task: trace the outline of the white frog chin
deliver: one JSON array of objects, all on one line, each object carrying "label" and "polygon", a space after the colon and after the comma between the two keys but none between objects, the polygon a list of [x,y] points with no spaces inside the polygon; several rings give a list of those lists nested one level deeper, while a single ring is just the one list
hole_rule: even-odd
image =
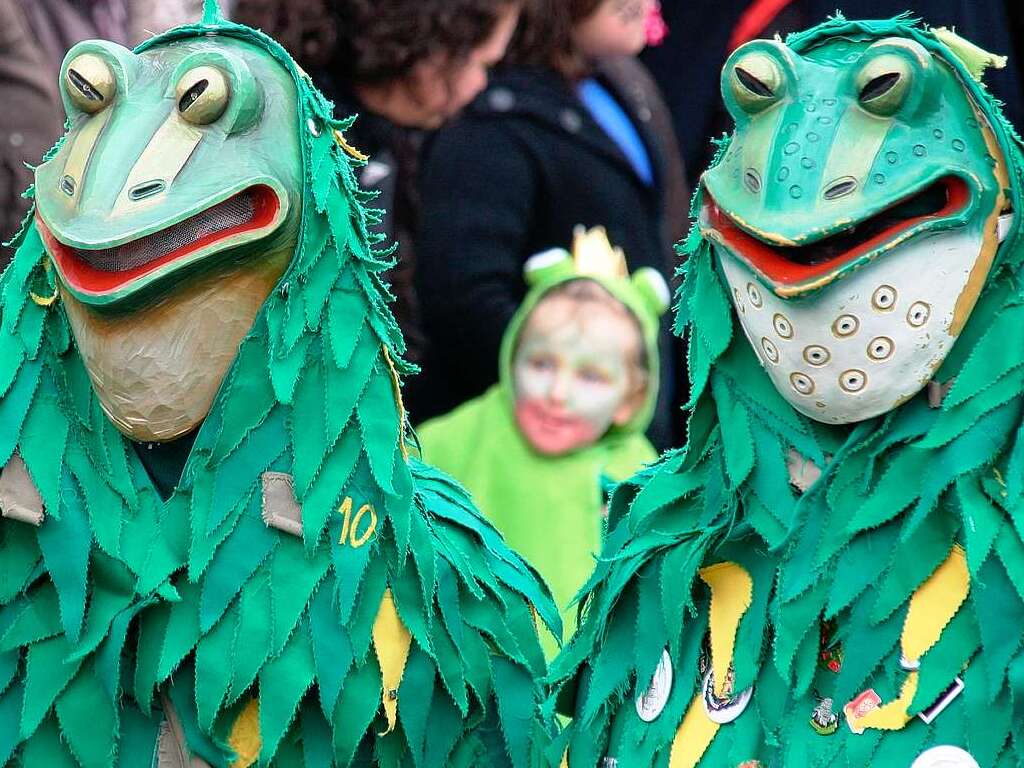
[{"label": "white frog chin", "polygon": [[813,295],[794,299],[781,299],[761,284],[748,267],[723,249],[716,247],[741,326],[777,390],[797,411],[826,424],[851,424],[888,412],[912,397],[926,385],[953,347],[954,314],[983,246],[981,234],[965,229],[919,237],[888,252],[862,268]]}]

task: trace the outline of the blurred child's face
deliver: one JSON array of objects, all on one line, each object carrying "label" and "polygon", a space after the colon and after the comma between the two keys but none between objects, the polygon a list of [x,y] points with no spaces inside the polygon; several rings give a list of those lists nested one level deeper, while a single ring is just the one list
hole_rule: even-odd
[{"label": "blurred child's face", "polygon": [[637,324],[625,310],[592,301],[581,304],[578,299],[557,295],[542,300],[531,313],[520,335],[518,347],[513,360],[513,379],[516,421],[522,434],[537,452],[547,455],[560,455],[590,445],[601,439],[611,426],[627,424],[643,403],[646,387],[637,370],[636,361],[643,343]]},{"label": "blurred child's face", "polygon": [[573,32],[574,41],[585,56],[592,59],[637,54],[645,47],[647,39],[647,20],[653,10],[654,4],[653,0],[605,0],[591,15],[577,24]]}]

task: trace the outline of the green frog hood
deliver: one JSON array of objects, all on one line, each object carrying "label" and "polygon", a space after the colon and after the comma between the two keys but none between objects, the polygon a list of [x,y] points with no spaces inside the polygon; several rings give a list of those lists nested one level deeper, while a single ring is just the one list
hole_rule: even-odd
[{"label": "green frog hood", "polygon": [[1017,135],[979,79],[998,59],[944,29],[932,29],[908,18],[861,22],[838,18],[782,41],[757,41],[734,52],[723,70],[723,96],[737,123],[703,180],[692,211],[698,222],[686,243],[675,327],[687,339],[692,396],[687,445],[618,487],[610,508],[612,529],[593,577],[584,589],[582,626],[551,668],[558,704],[576,717],[551,752],[573,767],[599,765],[606,756],[639,765],[701,766],[768,765],[1002,765],[1018,761],[1024,603],[1024,541],[1018,519],[1024,506],[1022,411],[1024,297],[1020,291],[1022,155]]},{"label": "green frog hood", "polygon": [[[133,52],[101,41],[84,42],[69,53],[61,74],[69,130],[36,171],[35,212],[17,239],[18,253],[0,281],[0,683],[0,765],[129,766],[534,765],[550,734],[537,702],[544,662],[535,625],[538,616],[558,633],[558,614],[536,576],[480,517],[459,485],[408,455],[400,388],[402,343],[380,275],[392,261],[368,230],[378,218],[354,180],[358,161],[328,103],[280,46],[258,31],[223,20],[211,1],[202,22],[155,37]],[[159,494],[131,442],[177,445],[194,439],[180,478],[168,494]]]},{"label": "green frog hood", "polygon": [[500,382],[510,411],[514,408],[512,365],[521,332],[533,309],[551,291],[573,280],[586,279],[595,282],[625,306],[640,327],[648,380],[656,385],[647,387],[643,404],[626,424],[611,426],[609,437],[641,433],[649,426],[658,395],[659,367],[658,332],[660,319],[668,309],[671,293],[658,271],[644,267],[629,276],[623,251],[612,246],[603,227],[597,227],[590,230],[579,228],[574,235],[573,253],[558,248],[533,256],[524,267],[524,276],[530,289],[511,321],[503,337],[499,361]]}]

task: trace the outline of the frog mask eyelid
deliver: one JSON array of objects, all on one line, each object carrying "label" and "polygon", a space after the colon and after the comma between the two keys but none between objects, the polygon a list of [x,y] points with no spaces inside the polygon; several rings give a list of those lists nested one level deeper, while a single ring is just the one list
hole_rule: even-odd
[{"label": "frog mask eyelid", "polygon": [[726,103],[736,119],[757,114],[780,102],[786,95],[793,77],[788,54],[772,41],[755,41],[739,48],[730,59],[723,70],[722,91]]},{"label": "frog mask eyelid", "polygon": [[245,61],[227,52],[201,51],[184,58],[175,69],[168,83],[167,98],[173,101],[173,108],[185,121],[201,127],[217,125],[227,133],[238,133],[250,127],[257,121],[262,109],[262,92],[256,79]]},{"label": "frog mask eyelid", "polygon": [[931,55],[919,44],[914,41],[899,39],[884,39],[870,46],[864,53],[862,58],[865,62],[857,72],[854,81],[855,94],[860,107],[870,114],[881,117],[891,117],[903,109],[914,111],[918,105],[926,88],[925,84],[933,68]]},{"label": "frog mask eyelid", "polygon": [[68,52],[61,66],[60,81],[60,95],[67,115],[71,118],[81,115],[95,114],[105,109],[115,102],[119,93],[124,93],[131,87],[136,67],[136,56],[126,48],[111,42],[98,40],[88,40],[73,46]]}]

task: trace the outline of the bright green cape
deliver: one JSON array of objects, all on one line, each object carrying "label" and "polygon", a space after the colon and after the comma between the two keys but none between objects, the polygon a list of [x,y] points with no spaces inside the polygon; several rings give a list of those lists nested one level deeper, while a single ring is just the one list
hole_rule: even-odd
[{"label": "bright green cape", "polygon": [[[540,572],[560,608],[566,632],[576,625],[570,602],[593,571],[595,555],[600,551],[604,525],[605,496],[601,480],[621,481],[658,456],[642,433],[612,435],[583,450],[557,457],[539,456],[518,432],[504,389],[496,384],[485,394],[466,403],[446,415],[425,423],[417,431],[425,460],[456,477],[468,489],[474,501],[505,538],[506,542]],[[545,636],[546,651],[553,653],[557,648],[552,638]]]},{"label": "bright green cape", "polygon": [[[1022,162],[1019,140],[994,101],[954,54],[924,28],[907,19],[860,23],[837,18],[786,41],[798,53],[832,36],[872,39],[896,35],[913,38],[950,64],[988,117],[1009,165],[1013,208],[1019,213],[968,326],[935,378],[956,381],[940,409],[931,409],[924,393],[892,412],[850,427],[830,428],[799,415],[777,394],[735,321],[710,244],[694,230],[686,244],[676,328],[689,339],[689,366],[693,393],[687,445],[620,486],[612,500],[609,538],[593,577],[582,593],[584,616],[579,631],[553,665],[550,677],[564,709],[576,717],[550,752],[556,758],[569,746],[571,768],[597,766],[605,755],[617,756],[621,765],[666,766],[683,714],[701,685],[698,666],[709,617],[709,590],[696,574],[704,565],[733,560],[753,577],[752,603],[739,624],[734,655],[736,692],[754,686],[753,699],[742,717],[720,729],[700,765],[730,767],[754,758],[769,766],[909,766],[922,750],[947,743],[969,750],[981,767],[1018,765],[1024,758],[1024,513],[1024,287],[1021,282]],[[842,720],[835,735],[819,736],[808,723],[819,694],[834,698],[836,711],[869,686],[886,702],[895,698],[902,680],[899,640],[911,595],[948,556],[955,542],[964,545],[971,581],[969,597],[922,660],[920,684],[909,713],[916,714],[933,702],[959,674],[967,688],[930,726],[915,717],[902,731],[853,734]],[[665,709],[650,725],[639,720],[634,698],[645,690],[665,647],[671,656],[675,681]],[[820,664],[819,620],[835,618],[844,655],[839,675]],[[826,470],[802,496],[791,487],[785,459],[791,448]]]},{"label": "bright green cape", "polygon": [[[238,38],[265,50],[291,73],[299,94],[294,123],[303,138],[305,176],[299,244],[288,271],[259,314],[201,430],[174,495],[162,502],[128,443],[105,417],[75,348],[62,305],[39,306],[29,296],[52,294],[53,279],[37,230],[27,226],[13,262],[0,281],[0,465],[19,451],[44,502],[47,516],[40,528],[0,518],[0,762],[31,766],[149,766],[162,716],[158,691],[173,701],[194,754],[219,767],[235,760],[227,739],[239,712],[254,695],[259,700],[260,765],[322,767],[361,764],[433,766],[535,765],[549,734],[538,705],[544,661],[535,626],[536,613],[557,632],[558,614],[536,577],[479,516],[460,487],[427,466],[403,456],[401,417],[390,363],[403,348],[380,275],[391,263],[367,229],[378,217],[356,185],[352,161],[332,135],[351,123],[333,119],[330,105],[278,44],[252,29],[223,21],[209,0],[204,22],[151,39],[143,48],[212,33]],[[397,697],[398,727],[385,737],[380,667],[370,633],[387,587],[413,640]],[[303,512],[303,539],[267,527],[261,518],[261,475],[268,470],[291,474]],[[379,519],[375,535],[361,548],[339,545],[344,497],[373,506]]]}]

